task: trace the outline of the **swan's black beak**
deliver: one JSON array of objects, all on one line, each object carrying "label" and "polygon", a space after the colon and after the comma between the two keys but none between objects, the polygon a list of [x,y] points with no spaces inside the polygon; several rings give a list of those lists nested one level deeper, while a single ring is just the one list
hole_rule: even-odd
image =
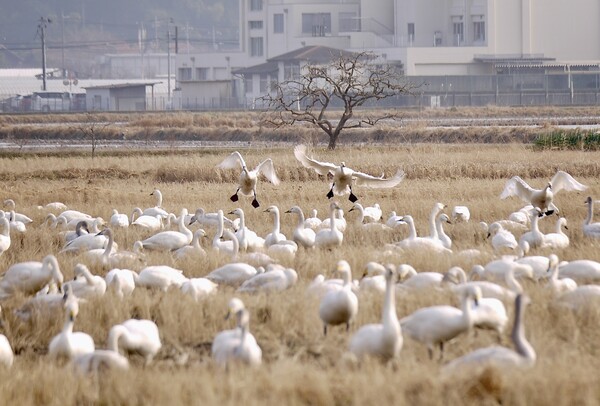
[{"label": "swan's black beak", "polygon": [[488,232],[487,236],[486,237],[486,238],[490,238],[491,234],[491,233]]}]

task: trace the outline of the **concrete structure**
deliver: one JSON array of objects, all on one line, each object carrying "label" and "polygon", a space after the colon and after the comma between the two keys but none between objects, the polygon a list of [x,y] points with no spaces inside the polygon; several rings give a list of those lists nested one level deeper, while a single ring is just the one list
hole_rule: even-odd
[{"label": "concrete structure", "polygon": [[127,83],[112,85],[105,85],[86,87],[86,105],[88,111],[143,111],[147,109],[146,102],[146,87],[152,87],[161,82],[147,82],[145,83]]}]

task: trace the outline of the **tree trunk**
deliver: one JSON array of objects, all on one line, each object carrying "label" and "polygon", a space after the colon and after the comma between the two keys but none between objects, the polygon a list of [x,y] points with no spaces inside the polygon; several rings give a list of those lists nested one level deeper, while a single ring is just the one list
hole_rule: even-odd
[{"label": "tree trunk", "polygon": [[337,133],[333,133],[335,134],[330,134],[329,139],[328,149],[331,150],[335,150],[336,146],[337,139],[339,134]]}]

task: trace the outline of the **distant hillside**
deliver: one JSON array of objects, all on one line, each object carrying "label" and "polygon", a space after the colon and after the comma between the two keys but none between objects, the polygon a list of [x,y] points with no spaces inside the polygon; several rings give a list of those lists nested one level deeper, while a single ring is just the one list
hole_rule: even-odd
[{"label": "distant hillside", "polygon": [[[177,25],[180,42],[187,47],[188,41],[192,50],[213,49],[213,40],[220,48],[230,48],[237,45],[238,22],[238,0],[172,0],[167,2],[163,0],[106,0],[102,1],[80,0],[63,0],[59,1],[37,0],[9,2],[0,0],[2,11],[0,15],[0,68],[37,67],[41,62],[40,38],[37,32],[41,16],[52,20],[46,32],[48,50],[47,61],[49,66],[61,66],[63,37],[64,33],[65,58],[79,61],[91,62],[95,54],[126,52],[138,52],[142,45],[147,52],[160,52],[166,49],[167,22],[172,18],[171,31],[173,37]],[[145,30],[145,38],[141,33]]]}]

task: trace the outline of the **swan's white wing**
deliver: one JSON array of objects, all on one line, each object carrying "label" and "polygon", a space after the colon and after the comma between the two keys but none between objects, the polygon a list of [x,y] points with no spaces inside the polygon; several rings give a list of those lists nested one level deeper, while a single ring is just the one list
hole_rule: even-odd
[{"label": "swan's white wing", "polygon": [[400,168],[394,176],[386,179],[382,177],[376,177],[360,172],[355,171],[352,176],[357,179],[355,183],[357,186],[361,186],[373,188],[389,188],[394,187],[400,183],[404,178],[405,174]]},{"label": "swan's white wing", "polygon": [[217,164],[217,168],[224,169],[235,169],[239,164],[242,169],[246,165],[244,160],[241,155],[238,151],[236,151],[231,154],[218,165]]},{"label": "swan's white wing", "polygon": [[271,157],[262,162],[256,167],[255,171],[260,172],[272,183],[277,186],[280,182],[275,172],[274,166]]},{"label": "swan's white wing", "polygon": [[589,188],[587,186],[580,183],[574,179],[571,175],[566,172],[562,171],[558,171],[551,180],[552,188],[553,192],[556,193],[561,190],[572,191],[583,191]]},{"label": "swan's white wing", "polygon": [[326,162],[321,162],[310,158],[306,156],[306,145],[297,145],[294,149],[294,154],[296,158],[304,167],[313,169],[320,175],[327,175],[327,173],[332,173],[336,170],[337,166],[335,164]]},{"label": "swan's white wing", "polygon": [[501,200],[511,196],[517,196],[526,202],[530,202],[533,194],[536,191],[533,189],[524,181],[518,176],[515,176],[505,183],[505,188],[500,196]]}]

